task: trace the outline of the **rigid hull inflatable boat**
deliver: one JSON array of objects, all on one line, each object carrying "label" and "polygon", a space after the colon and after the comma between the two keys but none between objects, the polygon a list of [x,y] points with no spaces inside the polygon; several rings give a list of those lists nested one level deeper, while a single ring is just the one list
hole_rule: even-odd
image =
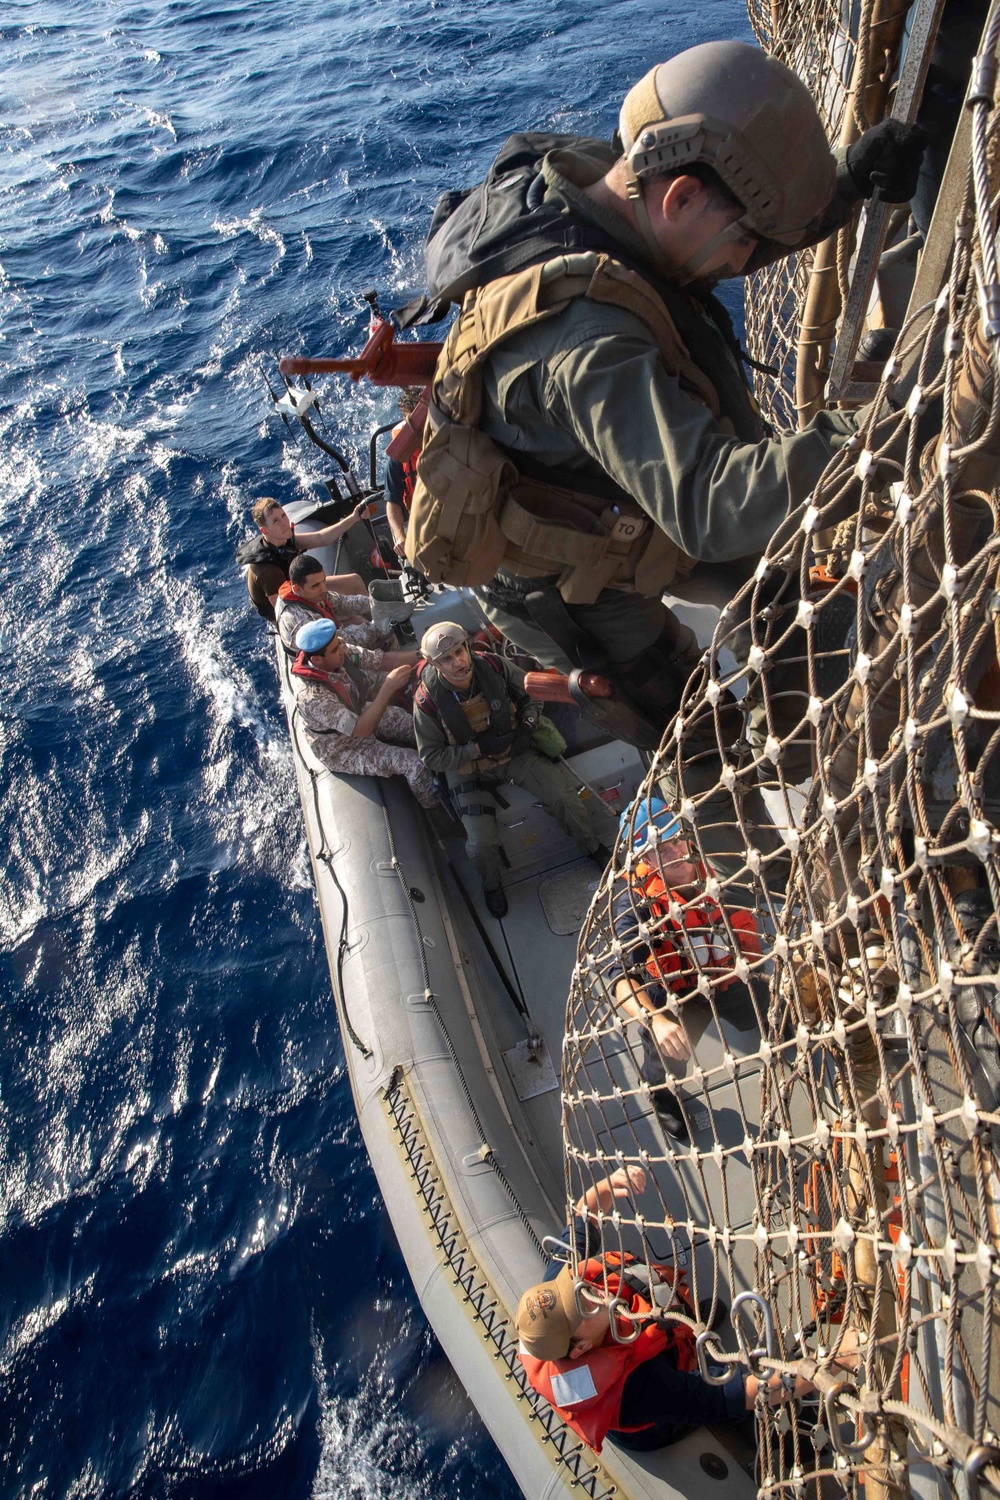
[{"label": "rigid hull inflatable boat", "polygon": [[[293,713],[288,657],[277,647],[297,776],[347,1063],[362,1133],[417,1294],[435,1333],[525,1494],[535,1498],[582,1490],[595,1497],[692,1495],[708,1484],[720,1497],[753,1495],[753,1448],[735,1427],[702,1430],[660,1452],[630,1454],[606,1444],[598,1459],[529,1386],[521,1366],[513,1318],[521,1292],[539,1278],[566,1221],[560,1077],[566,1006],[581,925],[600,882],[600,871],[522,789],[508,786],[500,819],[509,913],[499,922],[485,913],[476,873],[466,859],[461,825],[422,811],[401,778],[330,777],[307,747]],[[574,709],[550,705],[598,833],[608,843],[646,771],[637,750],[594,729]],[[669,1151],[627,1051],[622,1046],[623,1142],[637,1130],[647,1138],[650,1163],[664,1163]],[[471,597],[449,589],[416,605],[409,622],[417,637],[438,619],[456,619],[475,632],[483,623]],[[735,1221],[747,1222],[754,1197],[748,1182],[734,1185],[730,1206]],[[661,1258],[686,1263],[688,1251],[652,1237]],[[690,618],[705,627],[716,610],[696,602]],[[704,1244],[701,1287],[712,1283],[709,1247]],[[709,1117],[694,1110],[695,1146]],[[613,1158],[616,1124],[609,1116],[606,1149]],[[288,507],[296,522],[311,514],[309,506]],[[736,1031],[717,1048],[741,1046]]]}]

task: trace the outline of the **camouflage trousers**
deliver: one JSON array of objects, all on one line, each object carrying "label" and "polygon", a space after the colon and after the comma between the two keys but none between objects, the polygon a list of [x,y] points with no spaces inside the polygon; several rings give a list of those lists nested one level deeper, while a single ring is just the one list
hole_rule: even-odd
[{"label": "camouflage trousers", "polygon": [[347,641],[367,649],[376,650],[391,650],[394,646],[394,640],[390,632],[381,629],[373,623],[365,621],[357,621],[338,628],[338,632]]},{"label": "camouflage trousers", "polygon": [[456,772],[448,776],[466,834],[466,853],[480,875],[485,891],[499,887],[503,878],[496,804],[490,789],[515,784],[527,790],[577,843],[583,852],[595,853],[598,845],[586,808],[578,796],[576,786],[567,770],[537,752],[528,750],[496,770],[477,774],[474,779]]},{"label": "camouflage trousers", "polygon": [[314,754],[331,773],[385,777],[399,775],[406,779],[412,792],[422,806],[431,807],[437,804],[432,775],[423,764],[416,752],[412,716],[403,709],[390,705],[383,714],[375,736],[358,738],[334,732],[323,734],[307,731],[308,742]]}]

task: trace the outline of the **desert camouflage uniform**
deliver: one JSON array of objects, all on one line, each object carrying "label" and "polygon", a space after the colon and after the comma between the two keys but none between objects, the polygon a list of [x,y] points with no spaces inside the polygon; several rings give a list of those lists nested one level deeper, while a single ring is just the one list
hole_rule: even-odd
[{"label": "desert camouflage uniform", "polygon": [[[331,773],[378,776],[403,775],[417,799],[424,806],[435,806],[433,779],[416,753],[412,716],[407,711],[390,704],[383,713],[374,736],[354,738],[351,733],[362,709],[376,694],[384,676],[378,670],[383,653],[353,646],[348,650],[353,666],[360,668],[366,688],[364,702],[355,713],[343,701],[331,685],[293,675],[292,680],[298,717],[310,749]],[[346,672],[329,673],[330,682],[340,682],[353,692],[354,685]]]},{"label": "desert camouflage uniform", "polygon": [[[332,610],[339,630],[347,641],[364,648],[375,650],[390,648],[392,643],[391,634],[371,623],[371,602],[368,595],[347,595],[328,590],[324,600]],[[320,611],[297,599],[284,599],[279,595],[275,607],[275,619],[282,642],[290,652],[296,652],[295,635],[302,624],[323,617]],[[352,616],[361,616],[361,621],[341,625],[340,621]]]}]

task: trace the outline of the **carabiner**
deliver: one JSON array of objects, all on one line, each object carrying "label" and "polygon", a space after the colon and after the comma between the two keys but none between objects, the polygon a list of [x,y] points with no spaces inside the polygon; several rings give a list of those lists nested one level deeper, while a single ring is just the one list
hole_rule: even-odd
[{"label": "carabiner", "polygon": [[979,1479],[982,1469],[988,1465],[992,1465],[1000,1471],[1000,1447],[978,1443],[969,1453],[964,1464],[964,1474],[968,1485],[970,1500],[979,1500]]},{"label": "carabiner", "polygon": [[827,1427],[833,1446],[842,1457],[850,1460],[862,1458],[877,1436],[876,1427],[867,1413],[861,1412],[863,1434],[861,1438],[850,1443],[844,1441],[835,1409],[837,1399],[846,1392],[858,1395],[857,1388],[850,1382],[842,1380],[824,1392],[824,1407]]},{"label": "carabiner", "polygon": [[[748,1290],[739,1294],[732,1303],[730,1317],[741,1351],[748,1366],[752,1373],[759,1374],[757,1364],[761,1357],[775,1358],[774,1337],[774,1322],[770,1306],[758,1292]],[[747,1303],[754,1303],[763,1315],[765,1343],[753,1349],[749,1347],[742,1324],[737,1315],[741,1307]]]},{"label": "carabiner", "polygon": [[[709,1329],[705,1329],[696,1337],[696,1349],[699,1373],[703,1381],[709,1385],[720,1386],[727,1384],[733,1375],[732,1369],[725,1370],[720,1376],[711,1372],[708,1361],[710,1357],[715,1364],[734,1364],[737,1358],[725,1351],[716,1333]],[[706,1354],[710,1344],[716,1347]]]},{"label": "carabiner", "polygon": [[572,1253],[572,1247],[557,1236],[549,1235],[543,1237],[542,1244],[543,1253],[550,1259],[557,1259],[564,1263],[569,1263]]},{"label": "carabiner", "polygon": [[[608,1305],[610,1316],[610,1329],[614,1342],[623,1345],[629,1345],[635,1342],[640,1335],[642,1328],[640,1321],[632,1317],[630,1308],[627,1302],[620,1297],[616,1297]],[[620,1332],[618,1325],[619,1316],[625,1321],[629,1328],[629,1332],[624,1335]]]}]

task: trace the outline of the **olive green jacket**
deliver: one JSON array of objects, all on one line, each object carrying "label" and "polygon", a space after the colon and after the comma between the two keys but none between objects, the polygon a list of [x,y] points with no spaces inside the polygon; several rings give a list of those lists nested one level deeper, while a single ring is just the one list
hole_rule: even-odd
[{"label": "olive green jacket", "polygon": [[[418,704],[414,704],[413,719],[417,750],[423,763],[431,771],[449,773],[449,779],[461,779],[481,769],[502,769],[503,764],[476,757],[477,745],[458,745],[451,742],[440,718],[422,711]],[[497,693],[503,687],[511,701],[513,727],[519,723],[522,711],[533,704],[524,689],[525,672],[506,658],[499,658],[503,677],[503,684],[497,682]]]},{"label": "olive green jacket", "polygon": [[[607,476],[629,493],[681,549],[700,561],[726,561],[762,552],[780,522],[806,498],[833,453],[855,432],[855,420],[847,413],[821,412],[806,430],[750,443],[727,435],[709,411],[666,373],[649,329],[630,312],[578,298],[560,315],[510,338],[486,361],[482,429],[513,456],[555,471],[553,480],[582,488]],[[591,200],[581,188],[596,179],[593,161],[565,151],[549,153],[543,164],[547,200],[611,233],[631,262],[646,262],[643,242],[624,219]],[[696,336],[717,344],[726,342],[706,314],[696,318]],[[695,364],[701,363],[689,330],[684,330]]]}]

